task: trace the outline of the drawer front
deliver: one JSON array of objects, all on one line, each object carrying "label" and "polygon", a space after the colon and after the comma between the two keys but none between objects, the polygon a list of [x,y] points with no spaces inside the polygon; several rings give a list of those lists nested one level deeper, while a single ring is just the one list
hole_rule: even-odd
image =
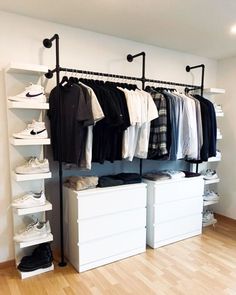
[{"label": "drawer front", "polygon": [[[194,215],[202,213],[203,204],[203,200],[201,196],[200,197],[184,199],[178,201],[166,203],[156,204],[155,205],[152,210],[154,210],[154,217],[153,224],[161,223],[188,216]],[[149,206],[148,209],[149,211]]]},{"label": "drawer front", "polygon": [[96,194],[83,196],[78,198],[78,219],[90,218],[103,215],[110,214],[117,212],[126,211],[138,208],[144,208],[146,205],[146,187],[135,187],[137,188],[119,191],[119,189],[112,191],[105,191],[101,192],[97,191]]},{"label": "drawer front", "polygon": [[81,244],[79,246],[79,257],[80,265],[82,265],[104,259],[112,256],[121,254],[138,248],[145,247],[146,243],[146,229],[141,229],[143,230],[138,230],[117,235],[87,243]]},{"label": "drawer front", "polygon": [[197,215],[185,217],[183,218],[156,225],[155,226],[153,230],[154,234],[154,241],[157,242],[169,239],[176,237],[180,235],[186,234],[190,232],[196,231],[201,229],[202,225],[202,214],[197,214]]},{"label": "drawer front", "polygon": [[85,219],[78,222],[79,233],[78,238],[79,236],[79,243],[87,242],[89,241],[98,239],[117,234],[124,232],[130,231],[136,229],[145,228],[146,224],[146,207],[141,209],[136,209],[132,211],[129,211],[118,213],[111,215],[107,215],[90,219]]},{"label": "drawer front", "polygon": [[159,185],[157,184],[154,185],[153,194],[154,192],[154,203],[157,204],[168,202],[171,202],[177,200],[199,196],[203,196],[204,186],[204,182],[202,178],[198,178],[200,179],[195,179],[191,180],[168,183],[168,181]]}]

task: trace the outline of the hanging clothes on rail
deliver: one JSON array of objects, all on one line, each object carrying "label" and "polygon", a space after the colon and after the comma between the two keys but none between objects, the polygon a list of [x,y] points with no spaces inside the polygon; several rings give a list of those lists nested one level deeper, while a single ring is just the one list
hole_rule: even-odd
[{"label": "hanging clothes on rail", "polygon": [[[198,161],[207,161],[208,158],[216,153],[216,122],[214,108],[211,102],[199,96],[186,95],[175,90],[170,91],[162,88],[154,88],[149,86],[145,88],[152,96],[159,112],[159,117],[151,122],[151,130],[149,144],[149,150],[148,157],[152,159],[175,160],[182,159]],[[161,144],[165,148],[162,152],[160,148]]]},{"label": "hanging clothes on rail", "polygon": [[199,95],[194,95],[195,98],[200,102],[202,121],[203,144],[201,151],[201,158],[200,156],[201,161],[207,161],[209,157],[214,157],[216,156],[216,152],[217,130],[217,124],[215,111],[213,103],[211,102],[207,99]]},{"label": "hanging clothes on rail", "polygon": [[158,111],[159,116],[151,121],[150,133],[149,144],[148,154],[148,158],[152,159],[153,158],[163,158],[164,156],[168,157],[168,146],[167,139],[168,141],[167,135],[169,130],[168,129],[167,106],[167,104],[165,96],[161,93],[159,93],[154,89],[150,87],[146,87],[145,91],[148,91],[151,95]]},{"label": "hanging clothes on rail", "polygon": [[124,92],[129,112],[131,125],[125,131],[123,135],[122,153],[122,157],[127,160],[132,161],[134,157],[146,159],[147,157],[150,132],[150,122],[158,117],[158,111],[150,94],[144,91],[138,90],[139,89],[133,90],[123,89],[119,87],[120,90]]},{"label": "hanging clothes on rail", "polygon": [[[54,88],[51,92],[49,98],[49,104],[50,108],[48,112],[48,116],[50,120],[51,136],[54,160],[58,161],[59,145],[61,150],[61,161],[68,163],[74,163],[78,165],[83,157],[87,133],[87,127],[94,124],[94,122],[91,105],[91,96],[79,85],[74,84],[69,87],[60,85]],[[58,141],[59,135],[59,122],[61,122],[61,132],[62,142]],[[62,112],[59,112],[60,105],[59,104],[59,91],[60,89],[61,108]]]},{"label": "hanging clothes on rail", "polygon": [[98,83],[89,80],[84,82],[87,85],[92,88],[96,95],[103,111],[105,116],[105,118],[97,123],[94,127],[93,132],[93,151],[92,162],[104,163],[107,159],[107,161],[113,162],[117,160],[122,160],[122,143],[123,133],[130,125],[130,121],[129,114],[125,97],[123,92],[116,88],[115,84],[109,83],[105,83],[101,81]]}]

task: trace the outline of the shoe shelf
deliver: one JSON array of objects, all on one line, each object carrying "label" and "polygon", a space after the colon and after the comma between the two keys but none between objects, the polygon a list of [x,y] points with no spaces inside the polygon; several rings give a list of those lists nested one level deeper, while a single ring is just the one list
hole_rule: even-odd
[{"label": "shoe shelf", "polygon": [[49,109],[49,103],[38,103],[34,102],[34,103],[25,102],[21,102],[11,101],[9,99],[7,105],[9,109],[34,109],[45,110]]},{"label": "shoe shelf", "polygon": [[48,67],[44,65],[28,64],[19,63],[11,62],[6,68],[6,72],[9,73],[30,74],[28,75],[40,75],[44,74],[48,72]]},{"label": "shoe shelf", "polygon": [[[43,65],[17,63],[12,61],[5,70],[5,86],[6,108],[8,123],[8,134],[10,146],[9,161],[10,165],[11,185],[12,197],[16,196],[21,193],[25,183],[15,183],[19,182],[37,180],[42,181],[37,183],[32,183],[32,189],[30,182],[28,189],[33,191],[36,185],[44,189],[44,180],[52,177],[52,172],[32,174],[19,174],[15,173],[15,163],[22,160],[21,150],[12,148],[12,146],[29,146],[29,152],[35,149],[35,157],[44,157],[42,146],[39,150],[36,146],[50,145],[51,141],[50,138],[41,139],[37,138],[21,139],[14,138],[12,135],[16,122],[16,116],[21,115],[21,111],[18,115],[17,109],[25,110],[27,114],[26,118],[31,117],[31,114],[39,113],[40,121],[44,119],[46,112],[44,111],[49,109],[49,103],[42,102],[15,101],[11,99],[15,91],[21,87],[22,82],[26,84],[33,81],[39,83],[43,75],[48,72],[48,67]],[[45,205],[28,208],[12,208],[13,212],[13,225],[14,229],[18,228],[24,225],[24,215],[33,214],[40,212],[40,217],[42,214],[42,220],[45,219],[45,212],[51,210],[52,210],[52,204],[48,201],[46,201]],[[46,235],[42,238],[38,238],[32,241],[18,242],[14,242],[15,254],[15,258],[22,258],[25,253],[22,249],[27,247],[36,246],[40,244],[53,241],[53,235],[51,233]],[[54,270],[54,266],[53,264],[49,267],[42,268],[28,272],[18,271],[22,279],[23,279]],[[18,119],[22,118],[24,122],[24,117],[20,116]],[[24,152],[28,149],[25,147]]]},{"label": "shoe shelf", "polygon": [[20,216],[23,215],[31,214],[41,212],[48,211],[52,210],[52,204],[48,201],[46,201],[45,205],[32,207],[30,208],[14,208],[14,212],[18,215]]},{"label": "shoe shelf", "polygon": [[10,139],[10,143],[15,146],[19,146],[32,145],[50,145],[50,140],[49,138],[43,139],[18,139],[11,137]]},{"label": "shoe shelf", "polygon": [[217,183],[221,180],[218,178],[214,178],[216,179],[211,179],[205,180],[205,185],[216,183]]},{"label": "shoe shelf", "polygon": [[18,246],[21,248],[29,247],[31,246],[40,244],[53,241],[53,236],[51,233],[47,235],[47,237],[39,239],[33,240],[34,241],[22,242],[14,242],[20,245]]},{"label": "shoe shelf", "polygon": [[35,180],[42,179],[46,179],[51,178],[52,175],[51,172],[46,173],[30,174],[18,174],[14,172],[13,173],[13,178],[14,180],[19,182],[22,181]]},{"label": "shoe shelf", "polygon": [[33,271],[27,272],[23,272],[18,270],[19,273],[21,277],[21,279],[24,279],[32,277],[36,275],[42,274],[47,272],[50,271],[54,270],[54,264],[52,263],[53,264],[49,267],[45,268],[41,268]]},{"label": "shoe shelf", "polygon": [[203,228],[204,227],[206,227],[212,225],[214,226],[217,222],[217,219],[213,218],[215,219],[211,220],[210,221],[205,223],[206,222],[202,223]]},{"label": "shoe shelf", "polygon": [[219,202],[219,200],[211,200],[209,201],[203,201],[203,205],[204,207],[215,204]]},{"label": "shoe shelf", "polygon": [[224,113],[223,112],[221,113],[217,113],[216,111],[216,117],[224,117]]},{"label": "shoe shelf", "polygon": [[205,94],[225,94],[225,89],[217,88],[205,88],[204,91]]},{"label": "shoe shelf", "polygon": [[210,157],[209,159],[208,157],[208,162],[217,162],[221,161],[221,158],[214,157]]}]

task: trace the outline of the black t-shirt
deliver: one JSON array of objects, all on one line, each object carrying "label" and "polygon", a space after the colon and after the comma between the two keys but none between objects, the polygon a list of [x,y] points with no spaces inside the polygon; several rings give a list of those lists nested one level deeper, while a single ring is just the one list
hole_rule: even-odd
[{"label": "black t-shirt", "polygon": [[94,127],[93,132],[93,152],[92,161],[102,163],[107,160],[112,162],[116,160],[122,160],[122,146],[123,132],[130,124],[129,115],[126,100],[124,94],[119,90],[115,87],[110,85],[104,84],[99,84],[92,82],[85,83],[93,89],[101,106],[105,116],[105,118],[97,123]]},{"label": "black t-shirt", "polygon": [[203,145],[201,149],[201,160],[203,161],[207,161],[209,157],[212,157],[216,155],[216,140],[217,126],[215,113],[213,104],[208,100],[204,98],[199,95],[194,95],[195,98],[199,100],[201,109],[202,122],[203,134]]},{"label": "black t-shirt", "polygon": [[[49,103],[50,108],[48,112],[48,116],[50,120],[51,136],[54,159],[59,161],[58,148],[61,143],[62,162],[79,164],[84,149],[85,141],[87,131],[87,126],[93,124],[93,119],[91,107],[91,100],[84,89],[81,86],[73,85],[69,87],[58,86],[60,87],[56,87],[50,92]],[[61,122],[61,142],[59,142],[59,119]],[[61,106],[61,115],[59,109],[59,90],[60,88]]]}]

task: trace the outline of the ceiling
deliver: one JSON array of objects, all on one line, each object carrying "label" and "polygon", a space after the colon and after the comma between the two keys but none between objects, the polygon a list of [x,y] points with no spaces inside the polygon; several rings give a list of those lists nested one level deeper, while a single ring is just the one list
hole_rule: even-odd
[{"label": "ceiling", "polygon": [[26,0],[17,1],[15,0],[0,0],[0,10],[6,11],[72,26],[110,35],[167,48],[186,52],[202,56],[219,59],[236,55],[236,35],[230,34],[230,27],[236,23],[236,0],[122,0],[69,0],[65,1],[59,0],[42,0],[38,1]]}]

